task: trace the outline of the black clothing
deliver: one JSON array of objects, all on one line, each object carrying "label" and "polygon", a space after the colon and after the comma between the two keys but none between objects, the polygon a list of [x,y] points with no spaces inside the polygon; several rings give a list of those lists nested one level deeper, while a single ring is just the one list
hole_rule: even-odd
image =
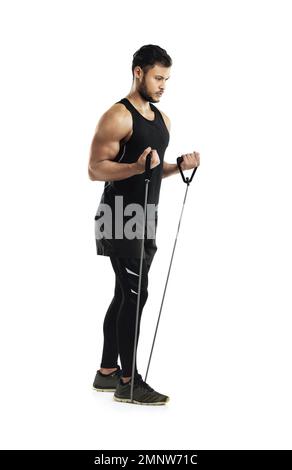
[{"label": "black clothing", "polygon": [[[147,230],[147,220],[152,217],[147,213],[145,224],[144,241],[142,235],[131,239],[127,238],[124,234],[125,224],[134,217],[132,211],[130,216],[124,212],[125,207],[134,203],[139,204],[144,211],[145,193],[145,173],[137,175],[121,180],[105,182],[104,189],[95,218],[95,232],[97,255],[109,256],[115,275],[115,289],[114,296],[105,316],[103,325],[104,341],[101,368],[112,368],[117,367],[118,354],[121,361],[123,376],[128,377],[132,375],[132,367],[134,344],[139,275],[141,248],[141,242],[144,242],[144,254],[142,271],[138,331],[137,346],[139,336],[141,315],[148,296],[148,272],[157,249],[156,240],[156,230],[158,218],[158,206],[163,168],[164,154],[169,142],[169,133],[160,111],[150,102],[150,106],[155,114],[155,119],[151,121],[142,116],[126,97],[118,102],[125,105],[132,115],[133,125],[133,132],[128,142],[120,146],[120,150],[114,161],[122,163],[134,163],[147,147],[156,149],[160,159],[160,164],[151,170],[152,174],[148,187],[148,204],[153,204],[152,222],[155,229],[151,234],[150,239]],[[104,212],[101,204],[108,204],[112,212],[111,223],[107,224],[108,219],[103,218]],[[115,217],[118,213],[121,222],[122,238],[118,238]],[[137,228],[141,228],[142,219],[137,218]],[[118,198],[122,203],[119,208],[116,204]],[[101,236],[102,225],[106,236]]]},{"label": "black clothing", "polygon": [[[119,354],[121,361],[123,376],[129,378],[132,374],[132,366],[134,346],[136,315],[139,277],[140,259],[130,258],[122,258],[110,257],[111,263],[116,275],[114,296],[105,316],[103,325],[104,341],[102,359],[100,367],[105,368],[112,368],[117,367]],[[138,344],[142,311],[148,297],[148,274],[155,252],[145,249],[145,258],[143,259],[138,327],[137,346]]]},{"label": "black clothing", "polygon": [[[98,255],[122,257],[134,257],[139,258],[141,250],[141,237],[129,239],[123,235],[126,222],[134,216],[132,212],[130,216],[124,214],[124,209],[126,205],[133,203],[140,204],[144,209],[145,191],[145,173],[121,180],[105,182],[104,189],[100,202],[110,206],[112,213],[112,227],[108,226],[104,228],[105,236],[100,237],[102,225],[106,225],[99,220],[104,214],[100,205],[97,210],[95,217],[96,250]],[[156,149],[160,159],[160,164],[151,170],[152,174],[148,187],[148,196],[147,203],[155,205],[155,234],[152,233],[152,238],[145,237],[145,246],[147,243],[148,248],[156,252],[156,230],[158,218],[158,206],[163,167],[164,154],[169,142],[169,133],[159,109],[151,103],[149,103],[151,108],[155,114],[155,120],[150,120],[141,115],[126,97],[117,102],[124,104],[131,113],[133,122],[133,132],[128,142],[121,146],[119,152],[114,161],[121,163],[131,163],[135,162],[147,147],[151,146],[151,148]],[[116,196],[123,196],[122,209],[116,209],[120,211],[122,225],[122,239],[116,236],[115,224]],[[109,232],[112,238],[106,236]]]}]

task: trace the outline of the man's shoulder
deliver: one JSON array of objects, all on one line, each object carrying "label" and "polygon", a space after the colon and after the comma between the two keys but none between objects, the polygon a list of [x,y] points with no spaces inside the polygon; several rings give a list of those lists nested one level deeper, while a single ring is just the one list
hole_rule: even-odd
[{"label": "man's shoulder", "polygon": [[101,131],[105,133],[112,134],[116,132],[124,136],[127,135],[132,128],[132,119],[131,114],[125,107],[122,103],[115,103],[106,109],[100,117],[96,129],[103,130]]},{"label": "man's shoulder", "polygon": [[113,104],[104,111],[100,118],[100,122],[112,124],[110,125],[119,125],[121,124],[124,128],[125,126],[130,128],[132,125],[132,118],[131,114],[127,108],[121,103],[117,103],[119,102]]},{"label": "man's shoulder", "polygon": [[122,117],[122,118],[131,116],[131,114],[124,104],[119,102],[117,102],[113,104],[104,112],[110,115],[113,115],[118,117]]}]

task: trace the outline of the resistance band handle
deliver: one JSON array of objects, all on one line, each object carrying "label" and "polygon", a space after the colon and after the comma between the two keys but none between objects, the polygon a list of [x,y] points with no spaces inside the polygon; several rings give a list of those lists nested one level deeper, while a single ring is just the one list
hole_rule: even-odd
[{"label": "resistance band handle", "polygon": [[151,150],[147,156],[146,155],[145,172],[145,180],[149,180],[150,181],[152,173],[150,166],[151,164],[152,151]]},{"label": "resistance band handle", "polygon": [[190,184],[196,171],[198,167],[195,167],[190,178],[186,177],[186,179],[181,168],[181,162],[183,161],[183,157],[177,157],[177,165],[179,169],[183,180],[186,184]]}]

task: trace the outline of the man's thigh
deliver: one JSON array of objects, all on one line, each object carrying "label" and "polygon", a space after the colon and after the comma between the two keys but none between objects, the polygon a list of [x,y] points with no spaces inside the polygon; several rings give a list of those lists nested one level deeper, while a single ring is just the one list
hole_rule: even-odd
[{"label": "man's thigh", "polygon": [[[129,293],[136,294],[138,293],[139,280],[140,268],[140,258],[124,257],[120,257],[112,259],[112,263],[116,272],[119,281],[124,291]],[[147,289],[148,283],[148,266],[145,258],[142,264],[142,271],[141,286],[143,290]]]}]

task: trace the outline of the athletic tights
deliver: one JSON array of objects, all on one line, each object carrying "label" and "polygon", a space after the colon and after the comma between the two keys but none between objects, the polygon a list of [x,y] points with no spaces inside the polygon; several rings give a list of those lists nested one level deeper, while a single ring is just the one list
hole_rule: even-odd
[{"label": "athletic tights", "polygon": [[[133,353],[134,347],[136,315],[139,279],[140,259],[136,258],[119,258],[111,256],[110,260],[115,273],[115,285],[114,296],[109,306],[104,319],[103,328],[104,340],[102,358],[100,367],[105,368],[115,368],[118,364],[118,354],[120,358],[123,376],[128,377],[132,376]],[[138,321],[137,346],[140,332],[140,324],[142,312],[148,297],[148,273],[156,250],[147,252],[145,250],[145,257],[143,260],[141,285],[140,304]],[[136,356],[135,371],[137,374],[137,358]]]}]

